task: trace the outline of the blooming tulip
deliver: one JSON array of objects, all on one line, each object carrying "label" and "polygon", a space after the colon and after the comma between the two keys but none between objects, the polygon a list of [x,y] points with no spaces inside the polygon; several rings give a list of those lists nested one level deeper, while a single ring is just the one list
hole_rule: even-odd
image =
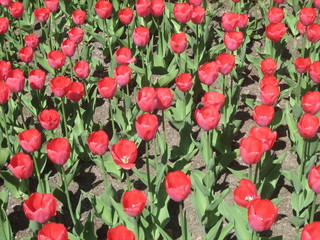
[{"label": "blooming tulip", "polygon": [[172,103],[172,102],[174,95],[169,88],[158,88],[156,89],[157,105],[157,109],[160,110],[164,110],[168,108],[169,108]]},{"label": "blooming tulip", "polygon": [[102,19],[106,19],[110,17],[112,12],[112,4],[108,1],[104,0],[100,0],[96,2],[95,7],[95,11],[100,18]]},{"label": "blooming tulip", "polygon": [[141,26],[136,28],[135,28],[133,32],[133,39],[136,45],[142,47],[142,46],[146,46],[149,42],[150,38],[150,33],[148,28]]},{"label": "blooming tulip", "polygon": [[152,16],[157,17],[159,17],[163,15],[165,8],[165,4],[164,0],[151,0],[150,10],[152,15]]},{"label": "blooming tulip", "polygon": [[271,122],[274,116],[274,108],[273,106],[263,105],[258,105],[260,106],[256,106],[253,111],[253,119],[258,125],[263,126],[268,126]]},{"label": "blooming tulip", "polygon": [[219,72],[224,75],[229,74],[231,72],[235,65],[235,56],[232,54],[226,53],[222,53],[216,57],[216,61],[219,67]]},{"label": "blooming tulip", "polygon": [[87,142],[89,147],[93,154],[102,155],[103,155],[107,152],[109,143],[109,139],[107,134],[102,130],[98,130],[100,131],[92,132],[87,139]]},{"label": "blooming tulip", "polygon": [[320,165],[318,166],[312,166],[312,167],[308,175],[308,184],[310,188],[313,191],[317,194],[320,194]]},{"label": "blooming tulip", "polygon": [[276,140],[277,136],[277,132],[275,131],[272,132],[269,127],[259,127],[255,126],[250,130],[249,135],[258,139],[263,142],[264,147],[264,151],[269,151],[273,146]]},{"label": "blooming tulip", "polygon": [[34,49],[38,46],[39,40],[38,36],[37,35],[33,33],[34,34],[26,35],[24,38],[24,39],[26,46],[31,47]]},{"label": "blooming tulip", "polygon": [[309,113],[313,115],[316,115],[320,110],[320,93],[319,91],[316,91],[312,92],[307,92],[301,99],[301,104],[303,109],[305,113]]},{"label": "blooming tulip", "polygon": [[320,222],[318,221],[317,221],[306,225],[305,226],[302,231],[301,238],[301,240],[318,240],[320,235]]},{"label": "blooming tulip", "polygon": [[9,5],[9,10],[11,15],[16,18],[21,18],[23,15],[24,10],[24,6],[21,2],[17,1],[12,3]]},{"label": "blooming tulip", "polygon": [[138,16],[143,17],[147,17],[150,13],[150,6],[151,2],[148,0],[137,0],[136,4],[135,5],[136,11]]},{"label": "blooming tulip", "polygon": [[77,64],[75,64],[73,69],[77,76],[78,77],[84,79],[85,79],[89,76],[90,72],[90,68],[89,63],[83,60],[82,60],[78,62],[75,63]]},{"label": "blooming tulip", "polygon": [[192,77],[190,73],[181,73],[175,78],[175,82],[178,89],[183,92],[187,92],[191,89],[193,84],[192,79]]},{"label": "blooming tulip", "polygon": [[180,33],[176,33],[171,36],[170,40],[170,44],[171,48],[174,53],[179,53],[177,54],[184,52],[186,48],[187,44],[187,41],[186,34],[182,32]]},{"label": "blooming tulip", "polygon": [[32,176],[33,170],[34,168],[33,161],[30,157],[30,156],[24,153],[18,153],[12,157],[8,166],[8,167],[15,177],[19,179],[26,179]]},{"label": "blooming tulip", "polygon": [[157,116],[153,114],[143,114],[139,116],[138,116],[135,123],[136,130],[138,135],[142,140],[149,141],[155,138],[157,133],[159,124]]},{"label": "blooming tulip", "polygon": [[312,24],[315,20],[317,16],[317,13],[315,9],[314,8],[310,8],[304,7],[300,10],[299,18],[300,16],[300,21],[306,26],[308,26]]},{"label": "blooming tulip", "polygon": [[273,23],[280,22],[283,20],[284,16],[284,12],[282,8],[274,7],[272,7],[268,12],[268,18],[269,22]]},{"label": "blooming tulip", "polygon": [[9,87],[5,82],[1,81],[0,81],[0,104],[6,103],[8,100],[10,96],[10,94],[11,92]]},{"label": "blooming tulip", "polygon": [[55,138],[53,139],[47,143],[46,148],[47,154],[49,159],[54,163],[60,165],[64,165],[68,160],[70,156],[70,145],[67,139],[65,138]]},{"label": "blooming tulip", "polygon": [[130,191],[127,191],[123,194],[121,202],[125,213],[132,217],[136,217],[136,216],[140,215],[144,208],[145,207],[147,198],[146,197],[140,190],[134,190]]},{"label": "blooming tulip", "polygon": [[257,198],[259,198],[261,197],[257,195],[257,190],[253,182],[247,179],[241,179],[239,183],[239,186],[235,189],[234,194],[234,200],[237,204],[238,205],[248,209],[249,206],[251,201]]},{"label": "blooming tulip", "polygon": [[135,62],[136,59],[134,58],[132,58],[132,53],[130,49],[126,47],[121,47],[123,48],[119,48],[115,53],[115,56],[117,61],[119,65],[129,65],[131,63]]},{"label": "blooming tulip", "polygon": [[141,89],[138,92],[136,100],[139,107],[142,111],[147,112],[151,112],[156,109],[157,105],[157,101],[156,92],[154,88],[152,87],[145,87]]},{"label": "blooming tulip", "polygon": [[25,78],[23,72],[19,69],[12,69],[7,73],[5,81],[6,83],[9,87],[11,91],[15,93],[22,92],[25,85]]},{"label": "blooming tulip", "polygon": [[38,235],[38,240],[68,240],[68,233],[64,225],[59,223],[49,222],[51,223],[47,223],[39,230]]},{"label": "blooming tulip", "polygon": [[187,3],[175,3],[173,10],[174,16],[177,21],[182,24],[187,22],[191,19],[193,10],[193,6]]},{"label": "blooming tulip", "polygon": [[316,135],[320,124],[319,119],[317,116],[314,116],[308,113],[307,113],[303,115],[302,116],[297,125],[299,134],[304,138],[309,139],[313,138]]},{"label": "blooming tulip", "polygon": [[213,129],[217,126],[220,120],[221,115],[220,114],[216,108],[212,106],[206,106],[208,107],[204,107],[201,109],[197,109],[195,112],[195,118],[198,125],[205,131]]},{"label": "blooming tulip", "polygon": [[5,17],[0,17],[0,34],[4,34],[8,31],[10,23],[9,20]]},{"label": "blooming tulip", "polygon": [[306,58],[298,57],[294,62],[295,67],[297,72],[302,73],[308,72],[310,69],[311,63],[312,63],[310,58],[308,57]]},{"label": "blooming tulip", "polygon": [[78,102],[84,95],[85,87],[84,89],[84,84],[81,82],[71,82],[67,89],[66,93],[66,97],[70,100],[76,102]]},{"label": "blooming tulip", "polygon": [[52,91],[57,97],[61,97],[65,96],[68,90],[68,88],[71,83],[70,78],[67,78],[63,76],[58,76],[50,80],[50,87]]},{"label": "blooming tulip", "polygon": [[44,129],[48,130],[52,130],[57,128],[60,122],[60,115],[56,110],[52,109],[45,109],[39,114],[38,118],[41,125]]},{"label": "blooming tulip", "polygon": [[97,85],[98,90],[101,96],[105,98],[112,98],[115,94],[117,85],[116,84],[116,80],[112,78],[106,77],[100,80],[99,81]]},{"label": "blooming tulip", "polygon": [[207,62],[202,65],[198,67],[198,75],[201,82],[207,85],[211,85],[217,78],[219,73],[219,67],[217,63],[218,62],[213,61],[211,62]]},{"label": "blooming tulip", "polygon": [[128,240],[136,240],[136,238],[133,232],[129,230],[123,225],[118,225],[117,227],[111,228],[108,230],[107,235],[107,239],[110,240],[119,240],[123,239]]},{"label": "blooming tulip", "polygon": [[86,17],[86,12],[82,10],[78,9],[79,10],[75,10],[72,14],[72,17],[73,21],[76,25],[80,25],[84,24]]},{"label": "blooming tulip", "polygon": [[242,138],[240,142],[240,152],[242,159],[245,163],[249,165],[258,163],[260,160],[264,152],[264,146],[263,142],[256,138],[251,136],[250,136],[246,138]]},{"label": "blooming tulip", "polygon": [[225,101],[226,97],[221,93],[217,91],[212,91],[214,92],[206,92],[202,98],[202,102],[203,102],[205,107],[209,106],[213,106],[214,107],[219,111],[223,105]]},{"label": "blooming tulip", "polygon": [[33,48],[29,47],[22,47],[18,52],[19,57],[21,60],[22,61],[26,63],[30,63],[33,59],[34,55],[34,51]]},{"label": "blooming tulip", "polygon": [[229,31],[231,32],[226,32],[224,35],[224,43],[227,49],[231,50],[229,51],[234,51],[238,49],[241,46],[244,39],[243,33],[239,31]]},{"label": "blooming tulip", "polygon": [[54,50],[49,52],[48,57],[47,55],[49,65],[54,69],[59,69],[64,65],[66,60],[66,56],[64,55],[62,51],[56,50]]},{"label": "blooming tulip", "polygon": [[176,202],[180,202],[187,198],[191,191],[191,185],[190,176],[185,174],[181,171],[173,171],[175,172],[170,172],[166,175],[165,180],[165,185],[166,191],[170,198]]},{"label": "blooming tulip", "polygon": [[276,70],[277,66],[277,62],[274,60],[270,58],[266,58],[268,59],[263,60],[260,65],[260,68],[262,72],[265,76],[270,76],[274,74]]},{"label": "blooming tulip", "polygon": [[28,129],[30,130],[26,130],[18,134],[19,143],[24,150],[30,153],[39,150],[41,146],[41,140],[42,142],[41,133],[36,129]]},{"label": "blooming tulip", "polygon": [[119,10],[118,15],[119,19],[123,24],[127,25],[131,23],[133,18],[133,10],[130,8],[126,8]]},{"label": "blooming tulip", "polygon": [[126,170],[132,169],[135,165],[134,163],[136,159],[138,154],[138,150],[136,144],[132,141],[124,139],[121,139],[117,144],[113,145],[111,151],[113,159],[117,165]]},{"label": "blooming tulip", "polygon": [[279,22],[275,23],[270,23],[266,28],[266,37],[272,41],[274,42],[278,42],[282,39],[285,34],[287,30],[284,24],[285,23]]}]

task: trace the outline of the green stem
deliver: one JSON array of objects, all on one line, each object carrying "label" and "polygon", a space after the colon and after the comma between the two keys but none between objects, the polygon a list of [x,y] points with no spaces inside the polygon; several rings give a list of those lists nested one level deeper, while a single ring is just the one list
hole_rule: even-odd
[{"label": "green stem", "polygon": [[181,227],[182,236],[181,234],[181,240],[186,240],[187,238],[187,236],[185,226],[183,206],[183,202],[182,200],[179,204],[180,213]]},{"label": "green stem", "polygon": [[300,182],[301,182],[303,178],[305,165],[307,160],[307,154],[308,140],[306,139],[304,139],[304,142],[303,155],[301,159],[301,164],[299,176]]},{"label": "green stem", "polygon": [[20,41],[22,45],[24,45],[23,42],[23,38],[21,28],[22,30],[21,25],[20,18],[18,21],[19,31]]},{"label": "green stem", "polygon": [[19,103],[21,118],[23,126],[25,129],[27,128],[25,122],[23,111],[23,105],[21,97],[22,93],[21,91],[21,93],[17,93],[17,95]]},{"label": "green stem", "polygon": [[70,65],[70,73],[71,81],[73,81],[73,65],[71,57],[69,57]]},{"label": "green stem", "polygon": [[36,172],[37,180],[38,178],[38,183],[40,186],[42,190],[41,192],[44,193],[46,192],[45,185],[44,187],[42,180],[41,182],[41,177],[39,169],[38,160],[40,160],[40,152],[36,152],[38,153],[36,157],[36,153],[33,154],[34,167]]},{"label": "green stem", "polygon": [[8,128],[7,121],[6,112],[5,114],[4,104],[1,104],[1,107],[3,119],[5,132],[7,141],[7,145],[9,149],[10,153],[10,157],[12,156],[13,152],[11,148],[11,143],[9,139]]},{"label": "green stem", "polygon": [[305,33],[302,37],[302,46],[301,51],[301,55],[304,59],[305,54],[306,40],[307,37]]},{"label": "green stem", "polygon": [[127,187],[126,188],[128,191],[131,190],[131,182],[129,172],[129,170],[124,170],[125,172],[127,184]]},{"label": "green stem", "polygon": [[258,174],[259,167],[260,161],[256,164],[256,165],[254,177],[254,181],[253,181],[255,185],[257,184]]},{"label": "green stem", "polygon": [[114,135],[116,134],[114,121],[113,114],[112,103],[111,101],[113,100],[109,99],[109,118],[111,119],[112,127],[113,135]]},{"label": "green stem", "polygon": [[156,139],[157,138],[153,139],[153,142],[154,154],[156,165],[157,170],[158,168],[158,161],[157,146]]},{"label": "green stem", "polygon": [[198,69],[199,64],[200,66],[199,60],[200,62],[199,49],[199,26],[200,25],[196,24],[196,64],[197,68],[195,69]]},{"label": "green stem", "polygon": [[63,120],[65,133],[64,134],[68,140],[68,133],[67,124],[66,117],[65,108],[64,97],[62,97],[61,100],[61,104],[63,116]]},{"label": "green stem", "polygon": [[137,240],[139,240],[139,224],[140,216],[139,215],[135,217],[136,222],[135,220],[136,233],[134,234],[137,236],[135,236]]},{"label": "green stem", "polygon": [[317,194],[315,193],[314,192],[314,197],[311,210],[310,217],[310,222],[308,223],[312,223],[314,220],[315,211],[316,205]]},{"label": "green stem", "polygon": [[104,156],[100,155],[101,168],[103,173],[103,176],[105,187],[106,190],[108,186],[107,178],[106,177],[107,175],[105,167],[103,161],[103,157]]},{"label": "green stem", "polygon": [[165,118],[164,111],[166,110],[162,110],[162,124],[163,136],[166,143],[166,133],[165,122]]},{"label": "green stem", "polygon": [[146,160],[147,176],[147,180],[148,184],[149,192],[151,192],[151,187],[150,172],[149,157],[149,143],[147,140],[145,143],[145,149],[146,147],[145,152],[146,150],[145,154]]},{"label": "green stem", "polygon": [[253,178],[253,176],[252,171],[253,173],[252,168],[252,164],[250,164],[249,167],[249,178],[252,182]]}]

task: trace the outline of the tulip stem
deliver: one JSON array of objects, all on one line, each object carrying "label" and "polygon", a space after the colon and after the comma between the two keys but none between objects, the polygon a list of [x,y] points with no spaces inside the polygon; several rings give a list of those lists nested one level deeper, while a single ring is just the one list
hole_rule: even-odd
[{"label": "tulip stem", "polygon": [[154,154],[156,165],[157,170],[158,168],[158,159],[157,148],[156,137],[153,141]]},{"label": "tulip stem", "polygon": [[1,104],[1,107],[3,119],[5,132],[7,141],[7,145],[9,149],[10,153],[10,157],[11,157],[13,152],[11,148],[11,144],[9,139],[8,128],[7,123],[7,119],[4,107],[4,104]]},{"label": "tulip stem", "polygon": [[70,73],[71,81],[73,81],[73,66],[71,57],[69,57],[70,65]]},{"label": "tulip stem", "polygon": [[300,181],[301,183],[304,173],[305,166],[307,159],[307,152],[308,152],[307,148],[309,147],[308,140],[306,139],[304,139],[304,146],[302,154],[301,163],[300,162],[301,166],[299,176]]},{"label": "tulip stem", "polygon": [[146,161],[147,175],[147,179],[149,191],[150,192],[152,193],[151,188],[150,172],[149,157],[149,142],[147,141],[146,140],[145,145],[146,150],[145,148],[146,153],[145,151]]},{"label": "tulip stem", "polygon": [[108,186],[107,181],[106,175],[106,171],[103,161],[103,157],[104,156],[100,155],[101,167],[103,174],[102,172],[103,175],[105,187],[106,190]]},{"label": "tulip stem", "polygon": [[68,135],[67,124],[66,117],[65,108],[64,97],[62,97],[61,100],[61,106],[63,115],[63,119],[64,127],[65,134],[64,134],[68,140]]},{"label": "tulip stem", "polygon": [[180,213],[181,227],[181,232],[182,232],[181,236],[181,240],[185,240],[187,239],[185,226],[185,221],[183,208],[183,204],[182,200],[179,204]]},{"label": "tulip stem", "polygon": [[19,32],[20,40],[22,45],[23,45],[23,41],[22,32],[21,24],[20,20],[18,20]]},{"label": "tulip stem", "polygon": [[309,223],[312,223],[314,220],[315,211],[316,205],[317,195],[318,194],[314,193],[314,197],[311,210],[310,215],[310,219]]},{"label": "tulip stem", "polygon": [[113,134],[112,132],[113,136],[116,134],[114,120],[113,116],[112,101],[113,100],[109,99],[109,118],[111,118],[112,128]]},{"label": "tulip stem", "polygon": [[18,101],[20,106],[18,107],[20,107],[20,111],[22,123],[24,128],[26,129],[26,127],[23,111],[23,105],[21,97],[22,93],[17,93]]},{"label": "tulip stem", "polygon": [[303,34],[302,39],[302,44],[301,53],[301,57],[304,58],[305,54],[306,40],[307,37],[306,34],[307,33]]},{"label": "tulip stem", "polygon": [[199,51],[199,26],[200,25],[196,24],[196,63],[197,69],[200,64],[199,61],[200,60]]},{"label": "tulip stem", "polygon": [[252,182],[253,178],[252,169],[252,164],[250,164],[249,167],[249,178]]},{"label": "tulip stem", "polygon": [[127,25],[127,44],[128,48],[131,48],[130,39],[130,25],[131,24]]},{"label": "tulip stem", "polygon": [[135,236],[137,240],[139,240],[139,224],[140,216],[139,215],[135,217],[135,221],[136,219],[135,224],[136,230],[136,234],[135,235],[137,236]]},{"label": "tulip stem", "polygon": [[257,184],[258,174],[259,167],[260,161],[258,164],[257,162],[255,169],[254,180],[253,181],[255,185]]},{"label": "tulip stem", "polygon": [[165,123],[165,119],[164,110],[162,110],[162,122],[163,136],[166,143],[166,132]]},{"label": "tulip stem", "polygon": [[43,182],[41,181],[39,168],[38,164],[38,160],[40,160],[40,152],[38,152],[37,157],[35,153],[33,155],[34,157],[33,162],[34,160],[34,165],[36,173],[37,179],[38,179],[38,183],[42,189],[41,193],[45,193],[46,192],[45,189],[46,191],[44,184],[43,186]]}]

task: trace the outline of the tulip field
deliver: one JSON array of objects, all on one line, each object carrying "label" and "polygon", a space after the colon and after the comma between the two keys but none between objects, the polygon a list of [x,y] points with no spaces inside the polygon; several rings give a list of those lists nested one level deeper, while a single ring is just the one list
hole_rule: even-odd
[{"label": "tulip field", "polygon": [[197,0],[174,1],[164,0],[0,0],[0,240],[99,240],[222,240],[226,239],[253,240],[320,240],[320,234],[320,146],[319,141],[320,109],[320,0],[219,0],[215,1]]}]

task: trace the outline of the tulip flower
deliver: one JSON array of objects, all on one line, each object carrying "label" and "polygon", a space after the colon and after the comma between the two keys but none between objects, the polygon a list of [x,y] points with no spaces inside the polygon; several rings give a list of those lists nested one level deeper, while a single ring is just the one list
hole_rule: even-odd
[{"label": "tulip flower", "polygon": [[202,98],[202,101],[205,107],[212,106],[216,108],[219,112],[222,107],[225,101],[226,97],[221,93],[217,91],[212,91],[214,92],[206,92]]},{"label": "tulip flower", "polygon": [[302,108],[305,113],[309,113],[313,115],[316,115],[320,110],[320,93],[319,91],[316,91],[312,92],[308,92],[301,98],[301,102]]},{"label": "tulip flower", "polygon": [[197,109],[195,112],[195,118],[197,123],[202,129],[206,131],[216,128],[220,120],[221,116],[217,109],[215,107],[211,106],[206,106],[208,107],[204,107],[201,109]]},{"label": "tulip flower", "polygon": [[42,23],[46,22],[50,16],[50,10],[46,8],[42,7],[43,8],[34,9],[34,15],[36,19],[37,20]]},{"label": "tulip flower", "polygon": [[284,24],[285,23],[279,22],[275,23],[270,23],[266,28],[266,37],[272,41],[274,42],[278,42],[282,39],[285,34],[287,30]]},{"label": "tulip flower", "polygon": [[92,132],[87,139],[87,142],[89,147],[93,154],[102,155],[103,155],[107,152],[109,143],[109,139],[107,134],[102,130],[98,130],[100,131]]},{"label": "tulip flower", "polygon": [[98,0],[95,5],[95,9],[94,9],[98,16],[102,19],[106,19],[110,17],[112,12],[112,5],[109,1],[103,0]]},{"label": "tulip flower", "polygon": [[47,154],[49,159],[54,163],[60,165],[64,165],[68,160],[70,156],[70,145],[67,139],[65,138],[55,138],[53,139],[47,143],[46,148]]},{"label": "tulip flower", "polygon": [[248,208],[252,200],[260,198],[261,197],[257,195],[257,190],[253,182],[247,179],[241,179],[239,183],[239,186],[235,189],[234,194],[234,200],[237,204],[238,205],[245,208]]},{"label": "tulip flower", "polygon": [[170,172],[166,175],[164,184],[165,184],[166,191],[170,198],[176,202],[180,202],[186,199],[190,193],[191,191],[191,183],[190,176],[185,174],[181,171],[173,171],[175,172]]},{"label": "tulip flower", "polygon": [[174,95],[169,88],[158,88],[156,89],[157,107],[155,107],[159,110],[163,110],[167,109],[171,106]]},{"label": "tulip flower", "polygon": [[124,139],[121,139],[117,144],[113,145],[111,151],[113,159],[117,165],[126,170],[132,169],[135,165],[134,163],[136,159],[138,154],[138,150],[136,144],[132,141]]},{"label": "tulip flower", "polygon": [[67,78],[63,76],[58,76],[52,79],[51,79],[50,83],[50,87],[52,91],[57,97],[61,97],[65,96],[68,90],[68,88],[71,83],[71,82],[70,78]]},{"label": "tulip flower", "polygon": [[238,14],[238,22],[237,24],[238,28],[243,28],[247,25],[248,21],[248,14]]},{"label": "tulip flower", "polygon": [[302,116],[297,125],[299,134],[304,138],[309,139],[313,138],[317,133],[320,125],[319,118],[308,113],[307,113],[303,115]]},{"label": "tulip flower", "polygon": [[255,126],[250,130],[249,135],[258,139],[263,142],[264,147],[264,151],[269,151],[273,146],[276,140],[277,136],[277,132],[275,131],[272,132],[269,127],[257,127]]},{"label": "tulip flower", "polygon": [[198,75],[201,82],[207,85],[211,85],[217,78],[219,73],[219,68],[218,64],[214,61],[210,62],[209,62],[202,64],[204,65],[199,66],[198,71]]},{"label": "tulip flower", "polygon": [[11,91],[12,92],[16,93],[21,92],[23,91],[25,84],[25,79],[24,74],[21,70],[17,68],[18,69],[13,69],[11,70],[7,73],[5,81],[6,83],[9,87]]},{"label": "tulip flower", "polygon": [[85,32],[83,29],[74,27],[75,28],[73,28],[68,31],[68,35],[69,39],[73,41],[77,44],[80,44],[78,43],[82,42]]},{"label": "tulip flower", "polygon": [[155,110],[157,106],[157,101],[156,92],[154,88],[152,87],[145,87],[141,89],[138,92],[136,100],[139,107],[142,111],[147,112],[151,112]]},{"label": "tulip flower", "polygon": [[308,26],[312,24],[315,20],[317,16],[317,13],[315,9],[313,8],[311,8],[303,7],[300,11],[299,17],[301,22],[306,26]]},{"label": "tulip flower", "polygon": [[232,31],[230,32],[226,32],[224,35],[224,43],[227,49],[231,50],[229,51],[234,51],[238,49],[241,46],[244,39],[243,33],[239,31]]},{"label": "tulip flower", "polygon": [[16,1],[12,3],[9,6],[9,11],[11,15],[15,18],[21,18],[23,15],[24,10],[24,6],[23,3],[19,2],[20,1]]},{"label": "tulip flower", "polygon": [[260,126],[268,126],[271,122],[273,120],[274,114],[274,108],[273,106],[263,105],[258,105],[260,106],[256,106],[253,111],[253,120]]},{"label": "tulip flower", "polygon": [[138,116],[136,121],[135,124],[136,130],[138,135],[142,140],[149,141],[155,138],[158,130],[158,127],[159,125],[157,116],[153,114],[143,114],[139,116]]},{"label": "tulip flower", "polygon": [[0,80],[5,80],[8,73],[11,69],[11,64],[8,60],[8,62],[1,60],[0,61]]},{"label": "tulip flower", "polygon": [[0,82],[0,104],[6,103],[9,99],[10,95],[11,92],[9,87],[5,82],[1,81]]},{"label": "tulip flower", "polygon": [[19,143],[24,150],[30,153],[34,152],[40,149],[41,145],[42,138],[41,137],[41,133],[36,129],[29,129],[31,130],[26,130],[18,134]]},{"label": "tulip flower", "polygon": [[129,65],[129,64],[134,62],[137,60],[134,58],[132,58],[132,53],[130,49],[126,47],[121,47],[123,48],[119,48],[115,53],[115,56],[117,61],[119,65]]},{"label": "tulip flower", "polygon": [[203,20],[204,21],[205,16],[206,12],[205,14],[205,10],[204,8],[200,6],[197,6],[193,8],[192,16],[191,17],[191,21],[195,24],[202,24]]},{"label": "tulip flower", "polygon": [[269,76],[274,75],[275,72],[277,67],[277,62],[274,60],[270,58],[266,58],[268,59],[263,60],[260,65],[260,68],[262,72],[265,76]]},{"label": "tulip flower", "polygon": [[47,8],[51,11],[49,12],[57,12],[59,8],[59,0],[44,0],[46,8]]},{"label": "tulip flower", "polygon": [[175,3],[173,10],[174,16],[177,21],[182,24],[186,23],[187,22],[191,19],[193,10],[193,6],[187,3]]},{"label": "tulip flower", "polygon": [[261,89],[268,85],[271,86],[275,87],[279,87],[279,81],[276,77],[272,76],[266,76],[262,78],[259,85],[260,89]]},{"label": "tulip flower", "polygon": [[188,0],[191,5],[195,7],[198,6],[200,6],[202,4],[203,0]]},{"label": "tulip flower", "polygon": [[77,102],[84,96],[84,90],[85,92],[84,84],[81,82],[71,82],[67,89],[66,94],[66,98],[67,98],[72,101]]},{"label": "tulip flower", "polygon": [[312,63],[310,58],[308,57],[306,58],[298,57],[294,62],[295,67],[297,72],[302,73],[308,72],[310,69],[311,63]]},{"label": "tulip flower", "polygon": [[24,153],[18,153],[12,157],[8,166],[8,167],[15,177],[19,179],[26,179],[32,176],[33,171],[34,167],[33,162],[29,155],[28,155]]},{"label": "tulip flower", "polygon": [[316,240],[320,235],[320,222],[318,221],[317,221],[306,225],[305,226],[302,231],[301,238],[301,240]]},{"label": "tulip flower", "polygon": [[182,32],[180,33],[176,33],[171,36],[170,41],[170,45],[173,52],[178,54],[184,52],[187,46],[187,41],[186,34]]},{"label": "tulip flower", "polygon": [[123,225],[118,225],[117,227],[111,228],[108,230],[107,235],[107,239],[110,240],[118,240],[122,239],[129,240],[136,240],[136,238],[133,232],[129,230]]},{"label": "tulip flower", "polygon": [[127,191],[123,194],[121,202],[125,213],[132,217],[136,217],[136,216],[140,215],[144,208],[146,204],[146,199],[147,201],[146,195],[144,194],[139,190],[134,190],[130,191]]},{"label": "tulip flower", "polygon": [[90,68],[89,63],[83,60],[81,61],[75,63],[77,64],[75,64],[73,69],[77,76],[78,77],[82,79],[86,79],[89,76],[90,72]]},{"label": "tulip flower", "polygon": [[265,104],[271,106],[275,104],[280,94],[280,90],[278,86],[273,86],[269,84],[268,84],[264,86],[260,89],[260,97],[262,104]]},{"label": "tulip flower", "polygon": [[82,10],[78,9],[79,10],[75,10],[72,14],[72,17],[73,21],[76,25],[80,25],[84,24],[86,17],[86,12]]},{"label": "tulip flower", "polygon": [[148,28],[141,26],[136,28],[135,28],[133,32],[133,39],[135,44],[140,47],[146,46],[149,42],[150,38],[150,32]]},{"label": "tulip flower", "polygon": [[0,0],[0,5],[4,7],[8,7],[12,2],[12,0]]},{"label": "tulip flower", "polygon": [[189,73],[181,73],[175,78],[175,82],[178,89],[183,92],[187,92],[191,90],[193,84],[192,79],[192,75]]},{"label": "tulip flower", "polygon": [[313,191],[317,194],[320,194],[320,165],[318,166],[312,166],[312,167],[308,175],[308,184],[310,188]]},{"label": "tulip flower", "polygon": [[8,31],[10,23],[9,20],[5,17],[0,17],[0,34],[4,34]]},{"label": "tulip flower", "polygon": [[223,13],[222,18],[222,27],[225,31],[230,32],[235,30],[237,26],[239,18],[239,15],[231,12],[232,13]]},{"label": "tulip flower", "polygon": [[114,70],[114,78],[118,84],[122,87],[128,85],[131,79],[132,74],[132,70],[129,66],[123,65],[119,66],[117,66]]},{"label": "tulip flower", "polygon": [[133,10],[130,8],[126,8],[119,10],[118,13],[119,20],[124,24],[127,25],[131,23],[133,18]]},{"label": "tulip flower", "polygon": [[232,54],[226,53],[222,53],[216,57],[216,61],[219,67],[219,72],[224,75],[226,75],[230,73],[234,67],[235,65],[235,56]]},{"label": "tulip flower", "polygon": [[284,12],[282,8],[274,7],[272,7],[268,12],[268,19],[270,23],[274,23],[281,22],[283,20],[284,16]]},{"label": "tulip flower", "polygon": [[309,74],[311,79],[317,84],[319,84],[320,82],[320,61],[315,61],[315,62],[311,64]]},{"label": "tulip flower", "polygon": [[45,109],[39,114],[38,118],[41,125],[44,129],[48,130],[52,130],[57,128],[60,122],[60,115],[56,110],[52,109]]},{"label": "tulip flower", "polygon": [[26,63],[30,63],[33,59],[34,55],[34,51],[33,48],[29,47],[22,47],[18,52],[18,53],[20,60]]},{"label": "tulip flower", "polygon": [[258,163],[261,159],[262,156],[264,152],[264,146],[263,142],[256,138],[251,136],[250,136],[246,138],[242,138],[240,142],[240,152],[242,159],[246,164],[250,165]]},{"label": "tulip flower", "polygon": [[309,26],[308,25],[307,32],[307,38],[310,42],[315,43],[317,43],[320,39],[320,25],[316,23],[314,23]]},{"label": "tulip flower", "polygon": [[66,56],[64,55],[62,51],[56,50],[52,50],[54,51],[50,51],[47,57],[49,65],[54,69],[59,69],[64,65],[66,60]]},{"label": "tulip flower", "polygon": [[26,35],[24,38],[24,39],[26,46],[31,47],[34,49],[38,46],[39,40],[38,36],[37,35],[33,33],[34,34]]},{"label": "tulip flower", "polygon": [[150,13],[150,5],[152,3],[148,0],[137,0],[135,5],[136,11],[138,16],[143,17],[147,17]]},{"label": "tulip flower", "polygon": [[150,8],[151,14],[151,15],[155,17],[159,17],[163,15],[165,8],[165,4],[164,0],[151,0]]},{"label": "tulip flower", "polygon": [[303,35],[305,34],[307,29],[305,25],[300,21],[299,21],[296,26],[297,29],[300,34]]},{"label": "tulip flower", "polygon": [[68,240],[68,233],[66,228],[63,224],[51,222],[49,223],[47,223],[39,230],[38,235],[38,240],[61,240]]},{"label": "tulip flower", "polygon": [[76,44],[73,40],[68,39],[64,40],[61,44],[61,48],[64,55],[68,57],[72,57],[74,55],[76,48]]},{"label": "tulip flower", "polygon": [[116,83],[117,83],[115,79],[107,77],[100,79],[97,85],[98,90],[101,96],[105,98],[112,98],[115,94],[117,86]]}]

